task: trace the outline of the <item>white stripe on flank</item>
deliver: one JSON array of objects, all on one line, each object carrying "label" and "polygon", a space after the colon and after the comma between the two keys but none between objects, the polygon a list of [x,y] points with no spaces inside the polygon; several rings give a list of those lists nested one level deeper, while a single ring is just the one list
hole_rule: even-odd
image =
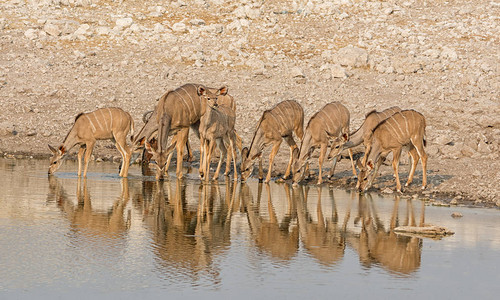
[{"label": "white stripe on flank", "polygon": [[111,110],[108,108],[108,109],[110,116],[110,131],[112,131],[113,125],[113,118]]},{"label": "white stripe on flank", "polygon": [[405,119],[406,131],[408,135],[409,138],[411,136],[409,130],[409,126],[407,118],[403,115],[405,114],[401,114],[404,119]]},{"label": "white stripe on flank", "polygon": [[[103,111],[105,109],[101,109],[101,111],[100,109],[101,115],[103,119],[106,126],[106,130],[109,131],[108,125],[105,117]],[[108,110],[110,109],[108,108],[107,108]]]},{"label": "white stripe on flank", "polygon": [[284,118],[285,114],[283,111],[282,106],[284,105],[279,105],[275,108],[279,109],[279,113],[278,111],[277,114],[280,118],[282,122],[282,124],[285,130],[288,129],[287,126],[286,122]]},{"label": "white stripe on flank", "polygon": [[103,130],[103,127],[101,123],[99,122],[96,112],[94,112],[93,115],[95,119],[101,130]]},{"label": "white stripe on flank", "polygon": [[391,122],[389,121],[394,120],[394,116],[391,116],[390,118],[385,121],[385,122],[392,130],[396,136],[396,138],[400,139],[400,135],[398,134],[396,129],[395,128],[391,123]]},{"label": "white stripe on flank", "polygon": [[188,103],[186,102],[184,98],[177,90],[177,89],[173,91],[174,93],[178,94],[179,98],[180,97],[183,102],[185,107],[186,107],[189,112],[189,113],[191,117],[191,110]]},{"label": "white stripe on flank", "polygon": [[[185,87],[181,87],[182,89],[189,97],[193,106],[192,106],[193,108],[193,112],[195,109],[195,105],[194,100],[191,95],[191,94],[187,92],[184,88]],[[191,114],[190,117],[193,117],[193,114]]]},{"label": "white stripe on flank", "polygon": [[89,115],[85,114],[84,115],[90,123],[92,128],[93,128],[93,133],[97,132],[96,131],[96,128],[91,120],[88,116]]}]

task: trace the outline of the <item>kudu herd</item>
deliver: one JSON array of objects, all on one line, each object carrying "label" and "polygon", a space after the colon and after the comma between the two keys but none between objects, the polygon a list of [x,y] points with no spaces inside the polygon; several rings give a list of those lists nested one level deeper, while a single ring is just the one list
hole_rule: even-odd
[{"label": "kudu herd", "polygon": [[[233,179],[237,181],[238,173],[236,158],[238,149],[241,157],[240,168],[241,180],[245,181],[253,172],[255,159],[259,159],[259,180],[267,182],[271,180],[274,159],[284,138],[290,149],[290,157],[282,181],[292,177],[293,184],[297,184],[309,175],[309,161],[315,148],[319,148],[317,185],[323,182],[322,166],[325,160],[334,160],[327,178],[332,177],[337,163],[343,151],[347,150],[351,160],[352,172],[357,181],[356,187],[360,190],[371,188],[379,168],[389,153],[393,154],[393,166],[397,192],[402,192],[398,173],[400,156],[403,148],[408,149],[412,161],[406,187],[412,182],[418,161],[422,159],[422,190],[427,186],[427,155],[425,151],[425,117],[414,110],[403,110],[398,107],[392,107],[380,112],[374,111],[369,112],[360,128],[351,134],[349,130],[350,120],[349,110],[339,102],[328,103],[311,117],[304,131],[304,110],[297,101],[290,100],[282,101],[270,110],[264,111],[256,127],[249,147],[242,148],[242,141],[236,130],[236,104],[227,87],[209,88],[200,84],[186,84],[164,94],[159,100],[154,110],[143,115],[144,125],[137,134],[133,133],[134,123],[130,114],[118,108],[105,108],[78,115],[71,130],[58,148],[48,146],[53,153],[49,169],[49,175],[55,172],[70,149],[78,144],[78,177],[82,172],[82,159],[84,155],[83,177],[86,177],[89,162],[96,140],[112,139],[123,158],[119,175],[127,178],[132,152],[144,151],[143,161],[150,161],[156,166],[156,178],[160,179],[167,174],[173,152],[177,151],[176,177],[183,178],[182,164],[184,149],[188,149],[189,161],[192,161],[192,151],[188,139],[190,127],[200,140],[199,176],[205,180],[210,180],[210,164],[216,145],[219,150],[219,159],[213,180],[217,180],[223,161],[227,153],[225,175],[229,176],[233,162]],[[263,150],[272,145],[265,180],[262,162]],[[364,156],[354,164],[352,148],[364,144]],[[126,137],[131,132],[132,147],[127,145]],[[294,140],[293,134],[300,140],[300,148]],[[169,135],[173,138],[168,144]]]}]

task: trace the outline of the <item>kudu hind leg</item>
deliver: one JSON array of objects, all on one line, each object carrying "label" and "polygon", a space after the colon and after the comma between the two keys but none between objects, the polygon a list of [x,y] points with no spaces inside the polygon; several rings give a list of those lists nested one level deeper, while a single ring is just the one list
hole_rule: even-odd
[{"label": "kudu hind leg", "polygon": [[123,177],[127,177],[128,175],[128,169],[130,164],[131,154],[131,150],[127,144],[126,141],[126,135],[121,134],[114,137],[115,141],[115,146],[120,153],[122,157],[122,159],[119,176]]},{"label": "kudu hind leg", "polygon": [[178,139],[176,143],[177,157],[177,165],[176,174],[179,179],[183,177],[182,165],[183,161],[183,151],[188,138],[189,128],[186,128],[181,130],[176,134],[178,135]]},{"label": "kudu hind leg", "polygon": [[413,147],[412,146],[408,153],[410,157],[412,162],[410,171],[408,179],[405,185],[405,186],[409,186],[412,183],[415,171],[419,160],[419,156],[417,150]]},{"label": "kudu hind leg", "polygon": [[322,144],[320,148],[320,152],[318,160],[319,170],[318,180],[317,183],[318,185],[322,183],[323,182],[322,173],[322,168],[325,156],[326,156],[326,154],[328,146],[327,144]]},{"label": "kudu hind leg", "polygon": [[297,146],[292,136],[288,136],[286,137],[285,138],[285,142],[286,141],[290,148],[290,156],[287,168],[283,177],[283,179],[285,179],[286,180],[289,176],[290,175],[293,161],[293,152],[296,147],[297,149]]},{"label": "kudu hind leg", "polygon": [[423,139],[421,138],[414,143],[414,145],[419,157],[421,158],[422,164],[422,174],[423,172],[422,179],[422,189],[425,189],[427,185],[427,176],[426,172],[427,168],[427,162],[428,156],[425,151],[424,148]]}]

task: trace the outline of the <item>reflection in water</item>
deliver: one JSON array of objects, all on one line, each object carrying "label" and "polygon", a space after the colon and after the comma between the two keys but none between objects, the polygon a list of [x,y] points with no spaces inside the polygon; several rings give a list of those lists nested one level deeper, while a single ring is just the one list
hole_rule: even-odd
[{"label": "reflection in water", "polygon": [[187,205],[186,192],[187,185],[184,179],[175,179],[175,183],[170,181],[162,182],[156,182],[153,191],[153,200],[144,217],[144,221],[153,235],[154,252],[158,258],[158,263],[164,276],[171,276],[171,279],[177,280],[184,276],[194,281],[204,278],[215,284],[220,283],[220,272],[213,263],[215,256],[221,254],[230,243],[230,207],[234,201],[234,186],[227,185],[226,197],[222,197],[219,185],[200,185],[198,192],[198,206]]},{"label": "reflection in water", "polygon": [[[400,196],[396,195],[388,229],[386,228],[377,211],[376,204],[371,197],[366,198],[360,194],[359,199],[358,217],[356,221],[361,223],[362,230],[359,236],[350,236],[347,243],[358,252],[360,260],[363,266],[368,268],[375,264],[381,265],[384,269],[401,274],[409,274],[415,271],[420,267],[422,246],[422,239],[415,237],[411,237],[394,234],[394,228],[400,225],[407,225],[416,226],[415,222],[414,211],[411,199],[407,200],[406,216],[402,224],[400,224],[399,213]],[[423,202],[422,207],[421,218],[419,226],[423,226],[424,217]]]},{"label": "reflection in water", "polygon": [[[317,191],[318,197],[315,211],[309,211],[307,205],[309,188],[305,187],[305,193],[301,187],[298,189],[294,189],[294,199],[296,202],[301,238],[305,248],[317,259],[322,263],[328,265],[335,264],[343,258],[345,246],[344,243],[345,227],[343,231],[338,227],[338,215],[333,194],[333,190],[330,190],[331,215],[324,215],[322,201],[322,187],[317,187]],[[313,221],[312,214],[316,214],[316,222]]]},{"label": "reflection in water", "polygon": [[267,216],[261,213],[261,206],[262,188],[263,184],[260,182],[258,185],[258,192],[256,201],[254,201],[251,193],[248,184],[242,183],[240,196],[242,205],[245,209],[248,219],[251,235],[257,247],[262,250],[279,259],[288,260],[292,258],[298,250],[299,238],[298,226],[293,226],[293,221],[296,217],[295,206],[290,196],[290,187],[284,184],[287,204],[287,211],[283,220],[279,221],[276,214],[271,197],[271,188],[269,184],[266,184],[267,196]]},{"label": "reflection in water", "polygon": [[55,176],[49,176],[49,191],[47,199],[50,202],[54,201],[65,217],[67,218],[74,233],[85,235],[94,238],[98,237],[109,238],[120,238],[125,235],[130,226],[131,215],[129,210],[126,217],[124,213],[129,200],[129,186],[127,178],[121,178],[121,194],[114,202],[111,208],[107,210],[98,210],[93,207],[91,197],[87,185],[87,179],[79,177],[77,182],[76,203],[72,201],[59,181]]}]

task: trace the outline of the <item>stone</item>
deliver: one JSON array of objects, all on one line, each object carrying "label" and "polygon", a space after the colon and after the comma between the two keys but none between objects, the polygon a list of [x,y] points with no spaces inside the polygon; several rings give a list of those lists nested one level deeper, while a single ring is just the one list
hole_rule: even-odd
[{"label": "stone", "polygon": [[33,40],[37,38],[38,38],[38,30],[34,29],[29,29],[27,30],[26,30],[24,34],[28,39]]},{"label": "stone", "polygon": [[44,28],[43,28],[45,32],[51,36],[57,36],[61,35],[61,29],[55,24],[45,24]]},{"label": "stone", "polygon": [[296,66],[290,70],[290,76],[293,78],[305,78],[305,75],[303,71],[300,67]]},{"label": "stone", "polygon": [[341,66],[345,66],[349,67],[354,68],[364,67],[368,65],[368,52],[364,49],[363,49],[350,45],[343,48],[338,51],[336,55],[336,60]]},{"label": "stone", "polygon": [[440,55],[442,58],[446,58],[452,61],[456,61],[458,59],[458,55],[455,50],[447,47],[443,47],[442,51],[441,51]]},{"label": "stone", "polygon": [[124,17],[126,18],[120,18],[116,20],[116,26],[122,29],[130,27],[133,23],[133,19],[129,17]]},{"label": "stone", "polygon": [[74,33],[75,36],[79,36],[80,35],[84,36],[89,34],[88,31],[90,29],[90,25],[88,24],[83,24],[79,26],[79,27]]},{"label": "stone", "polygon": [[459,212],[454,212],[450,215],[454,218],[459,218],[463,217],[463,214]]},{"label": "stone", "polygon": [[183,33],[187,31],[187,27],[186,24],[185,24],[181,22],[177,22],[179,23],[175,23],[172,27],[172,29],[174,32]]}]

